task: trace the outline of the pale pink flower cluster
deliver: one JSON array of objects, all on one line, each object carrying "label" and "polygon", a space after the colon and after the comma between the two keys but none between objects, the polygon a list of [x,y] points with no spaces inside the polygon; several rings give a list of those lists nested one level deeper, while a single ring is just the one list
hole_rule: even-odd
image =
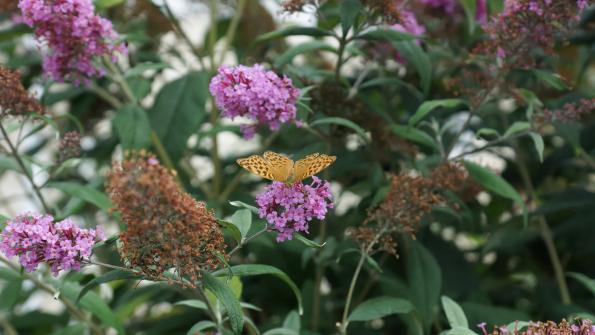
[{"label": "pale pink flower cluster", "polygon": [[115,61],[116,54],[128,52],[125,45],[117,41],[119,37],[114,30],[110,21],[95,14],[95,10],[91,0],[19,0],[19,7],[22,13],[22,20],[28,25],[32,27],[38,40],[47,50],[43,60],[43,67],[46,74],[55,80],[61,82],[67,79],[76,84],[88,83],[91,78],[104,76],[104,69],[95,62],[100,57],[108,57]]}]

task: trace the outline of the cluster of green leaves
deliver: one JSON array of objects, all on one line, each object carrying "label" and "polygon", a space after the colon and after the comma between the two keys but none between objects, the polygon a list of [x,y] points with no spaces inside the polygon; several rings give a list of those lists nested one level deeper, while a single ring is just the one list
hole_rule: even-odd
[{"label": "cluster of green leaves", "polygon": [[[227,266],[213,273],[204,272],[197,289],[184,289],[162,282],[145,285],[141,274],[120,269],[104,270],[99,274],[72,273],[53,280],[44,275],[46,288],[26,282],[39,277],[8,267],[0,267],[0,326],[6,321],[22,334],[85,334],[89,321],[122,334],[192,334],[217,331],[227,334],[327,334],[339,331],[351,334],[477,334],[477,323],[515,326],[512,322],[578,316],[595,319],[594,227],[592,221],[594,152],[593,121],[550,124],[550,128],[540,132],[532,117],[544,108],[578,100],[589,87],[587,70],[595,51],[593,35],[578,32],[567,48],[581,52],[581,67],[569,69],[553,66],[575,58],[543,59],[547,67],[514,72],[506,80],[522,82],[519,103],[511,112],[500,109],[498,96],[482,105],[467,125],[469,133],[483,144],[451,154],[452,147],[460,145],[461,114],[467,117],[470,103],[442,85],[457,75],[473,45],[484,37],[474,18],[476,0],[461,0],[465,20],[456,21],[456,34],[433,37],[431,27],[420,43],[414,36],[375,24],[377,18],[359,0],[327,1],[319,9],[316,26],[278,26],[258,1],[240,1],[244,16],[238,16],[233,8],[225,8],[205,33],[203,46],[187,45],[195,54],[190,56],[161,40],[165,33],[178,34],[179,43],[189,43],[170,10],[147,0],[138,1],[141,16],[124,10],[125,0],[99,0],[94,3],[103,14],[110,16],[133,50],[129,56],[130,66],[88,87],[74,87],[41,81],[39,50],[22,47],[31,30],[22,25],[0,25],[0,52],[10,68],[23,68],[25,83],[45,83],[41,102],[50,110],[66,105],[66,112],[32,119],[1,120],[9,131],[19,137],[20,156],[27,173],[48,172],[48,182],[38,186],[63,195],[52,208],[57,218],[76,215],[92,227],[100,216],[125,229],[116,212],[105,216],[113,206],[103,190],[103,173],[81,173],[90,163],[96,171],[106,171],[116,150],[148,149],[158,153],[162,163],[172,166],[185,190],[215,210],[232,255]],[[300,157],[316,151],[338,156],[337,162],[321,175],[337,184],[336,212],[329,215],[323,224],[314,223],[309,236],[296,235],[293,241],[279,244],[257,216],[253,195],[264,183],[246,177],[234,162],[244,151],[223,156],[213,146],[218,137],[240,136],[239,127],[219,120],[207,88],[215,68],[183,72],[173,81],[159,83],[179,63],[216,64],[216,45],[228,44],[240,64],[266,63],[277,72],[289,75],[301,91],[298,116],[305,127],[284,126],[279,133],[263,133],[254,141],[259,147]],[[370,209],[385,198],[389,173],[427,173],[445,159],[457,160],[488,153],[505,163],[501,174],[468,159],[463,163],[469,175],[490,197],[489,202],[449,193],[453,208],[437,207],[424,221],[415,241],[406,235],[397,237],[399,258],[384,254],[364,255],[362,273],[345,312],[346,299],[361,251],[345,234],[347,229],[361,225]],[[54,135],[77,129],[95,143],[81,157],[58,164],[37,158],[57,141]],[[367,57],[372,43],[389,46],[404,59],[405,75],[386,64],[369,62],[363,67],[342,71],[358,57]],[[59,313],[24,306],[40,290],[92,316],[78,320],[69,308]],[[95,257],[109,264],[120,264],[115,237],[95,247]],[[15,158],[0,150],[0,178],[24,173]],[[213,173],[195,169],[191,163],[198,157],[213,163]],[[0,229],[13,212],[1,205]],[[593,23],[595,10],[584,14],[583,27]],[[558,72],[576,79],[575,89],[566,84]],[[501,8],[501,0],[490,0],[492,13]],[[378,130],[387,131],[391,145],[384,144]],[[427,22],[444,22],[448,17],[427,17]],[[321,101],[316,92],[333,92]],[[289,44],[295,35],[303,42]],[[0,13],[4,23],[10,16]]]}]

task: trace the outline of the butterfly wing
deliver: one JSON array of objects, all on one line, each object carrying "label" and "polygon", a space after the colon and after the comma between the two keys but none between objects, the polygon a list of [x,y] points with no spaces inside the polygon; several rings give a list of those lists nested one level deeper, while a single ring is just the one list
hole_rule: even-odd
[{"label": "butterfly wing", "polygon": [[295,163],[293,181],[297,182],[314,175],[323,170],[332,164],[336,160],[336,156],[329,156],[329,155],[314,153],[316,154],[309,155]]},{"label": "butterfly wing", "polygon": [[273,180],[280,181],[284,182],[288,180],[294,166],[294,161],[287,157],[287,156],[269,151],[268,151],[263,154],[264,158],[269,164],[273,178]]},{"label": "butterfly wing", "polygon": [[253,155],[246,158],[239,159],[236,161],[240,166],[249,171],[259,176],[270,180],[274,180],[273,170],[270,163],[262,157],[257,155]]}]

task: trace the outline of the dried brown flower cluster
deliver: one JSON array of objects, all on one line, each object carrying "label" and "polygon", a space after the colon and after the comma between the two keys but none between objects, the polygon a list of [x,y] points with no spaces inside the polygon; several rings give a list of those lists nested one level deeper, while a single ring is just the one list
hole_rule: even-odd
[{"label": "dried brown flower cluster", "polygon": [[453,85],[458,87],[459,92],[469,98],[473,107],[477,108],[485,99],[489,99],[491,93],[509,93],[514,90],[515,86],[507,77],[511,70],[535,68],[540,66],[545,54],[553,57],[556,53],[554,49],[557,43],[566,39],[573,27],[577,26],[580,13],[586,6],[585,0],[518,0],[506,2],[504,10],[499,14],[492,17],[483,27],[486,33],[486,38],[474,49],[466,63],[465,67]]},{"label": "dried brown flower cluster", "polygon": [[319,5],[319,1],[315,0],[286,0],[281,3],[281,6],[284,12],[291,13],[302,12],[304,11],[304,7],[309,6],[313,6],[318,7]]},{"label": "dried brown flower cluster", "polygon": [[514,329],[511,333],[506,327],[495,327],[491,333],[487,331],[484,323],[480,324],[484,335],[595,335],[595,327],[590,320],[584,320],[577,320],[572,323],[565,320],[563,320],[559,323],[551,321],[543,322],[532,322],[523,330]]},{"label": "dried brown flower cluster", "polygon": [[576,102],[568,103],[564,104],[561,108],[555,109],[545,109],[543,112],[543,121],[546,122],[557,121],[561,122],[578,121],[592,114],[593,111],[595,111],[595,98],[591,99],[582,99]]},{"label": "dried brown flower cluster", "polygon": [[443,194],[447,190],[456,191],[461,190],[468,178],[466,171],[459,165],[455,163],[446,163],[438,167],[428,176],[392,175],[390,187],[383,202],[376,208],[370,212],[367,219],[362,226],[349,231],[349,235],[359,243],[366,246],[378,244],[378,249],[393,253],[397,250],[392,235],[396,233],[408,233],[414,237],[423,217],[431,212],[433,206],[447,202]]},{"label": "dried brown flower cluster", "polygon": [[[399,0],[362,0],[361,3],[374,15],[381,17],[384,23],[391,24],[401,22],[402,18],[399,8],[401,1]],[[315,8],[320,7],[326,0],[286,0],[281,3],[282,10],[288,13],[305,12],[305,9],[309,6]]]},{"label": "dried brown flower cluster", "polygon": [[18,0],[2,0],[2,2],[0,2],[0,13],[6,12],[10,12],[15,11],[18,7]]},{"label": "dried brown flower cluster", "polygon": [[363,4],[372,11],[378,13],[382,18],[384,23],[391,24],[397,23],[402,21],[401,10],[400,12],[399,6],[401,1],[395,0],[362,0]]},{"label": "dried brown flower cluster", "polygon": [[80,156],[81,152],[81,147],[80,143],[81,139],[80,133],[76,131],[72,131],[64,134],[60,140],[59,149],[59,159],[58,157],[59,162],[63,162],[71,158]]},{"label": "dried brown flower cluster", "polygon": [[107,191],[116,208],[121,214],[122,219],[128,226],[120,236],[121,248],[120,252],[124,261],[132,267],[140,269],[143,273],[152,278],[158,278],[166,271],[172,269],[181,277],[190,279],[192,283],[199,278],[201,270],[214,270],[222,265],[222,258],[226,258],[224,240],[212,211],[183,191],[175,181],[173,173],[161,165],[156,158],[143,152],[128,154],[124,161],[115,163],[107,179]]},{"label": "dried brown flower cluster", "polygon": [[7,115],[22,115],[29,112],[42,113],[43,109],[37,100],[31,97],[27,90],[22,86],[20,75],[18,71],[13,71],[0,65],[0,117]]}]

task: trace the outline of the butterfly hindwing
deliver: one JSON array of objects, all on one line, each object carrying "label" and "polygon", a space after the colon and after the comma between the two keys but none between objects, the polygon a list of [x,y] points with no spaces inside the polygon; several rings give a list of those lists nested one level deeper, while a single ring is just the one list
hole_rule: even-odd
[{"label": "butterfly hindwing", "polygon": [[240,166],[249,171],[259,176],[270,180],[274,180],[274,176],[273,171],[269,162],[262,157],[257,155],[253,155],[246,158],[238,159],[237,162]]},{"label": "butterfly hindwing", "polygon": [[316,154],[309,155],[295,163],[293,181],[297,182],[314,175],[323,170],[332,164],[336,160],[336,156],[332,156],[321,154],[316,153]]}]

